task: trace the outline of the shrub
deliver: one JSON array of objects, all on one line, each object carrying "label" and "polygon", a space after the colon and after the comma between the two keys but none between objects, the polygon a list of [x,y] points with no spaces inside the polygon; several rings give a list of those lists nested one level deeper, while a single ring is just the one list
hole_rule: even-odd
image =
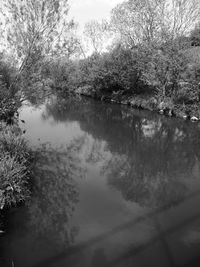
[{"label": "shrub", "polygon": [[17,90],[17,87],[15,86],[12,91],[10,90],[9,89],[12,83],[15,78],[16,72],[16,70],[12,64],[11,65],[12,59],[8,57],[5,60],[5,56],[2,52],[0,55],[0,101],[2,101],[6,96],[6,98],[13,97]]},{"label": "shrub", "polygon": [[56,91],[66,91],[73,90],[78,82],[79,79],[78,68],[76,61],[72,61],[68,59],[62,58],[61,59],[57,59],[52,62],[47,63],[45,67],[43,68],[42,73],[42,77],[46,83],[47,78],[49,79],[49,83],[51,88],[56,89]]},{"label": "shrub", "polygon": [[15,205],[18,203],[27,199],[30,193],[27,184],[29,179],[30,173],[30,162],[29,160],[31,155],[26,143],[22,137],[20,128],[16,125],[10,126],[5,126],[5,124],[0,124],[0,148],[1,152],[0,159],[0,207],[1,209],[8,206]]},{"label": "shrub", "polygon": [[136,93],[139,85],[144,85],[141,80],[141,74],[137,64],[137,53],[129,49],[123,48],[122,46],[118,46],[109,52],[102,54],[94,54],[89,58],[80,62],[80,76],[82,77],[82,81],[80,81],[80,86],[89,85],[94,88],[96,92],[109,93],[119,91],[126,91],[130,93]]},{"label": "shrub", "polygon": [[190,104],[197,103],[199,100],[199,95],[200,93],[199,86],[187,83],[185,84],[187,85],[179,87],[174,98],[174,102],[177,104]]},{"label": "shrub", "polygon": [[187,58],[180,48],[176,43],[166,43],[159,47],[154,46],[148,48],[150,49],[145,52],[142,51],[141,53],[144,53],[142,60],[141,58],[142,64],[141,62],[142,68],[143,78],[146,83],[150,85],[154,85],[157,89],[157,93],[164,98],[165,96],[172,97],[176,91],[178,87],[177,85],[180,79],[183,72],[184,72],[188,62]]}]

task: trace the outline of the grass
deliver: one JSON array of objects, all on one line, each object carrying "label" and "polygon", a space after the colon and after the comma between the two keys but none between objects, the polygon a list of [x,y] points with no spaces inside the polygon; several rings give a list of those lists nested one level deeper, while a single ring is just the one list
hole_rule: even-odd
[{"label": "grass", "polygon": [[26,160],[24,159],[20,162],[19,163],[16,157],[13,157],[8,154],[5,154],[1,160],[0,161],[0,178],[1,182],[0,197],[0,208],[3,209],[5,205],[6,206],[10,206],[15,205],[20,202],[26,200],[29,196],[29,191],[27,188],[28,179],[27,178],[28,174],[26,164]]},{"label": "grass", "polygon": [[1,122],[0,125],[0,149],[1,153],[0,158],[0,209],[16,205],[30,197],[30,192],[28,188],[28,183],[30,175],[30,163],[31,153],[28,148],[28,146],[22,135],[20,128],[16,125],[7,125]]}]

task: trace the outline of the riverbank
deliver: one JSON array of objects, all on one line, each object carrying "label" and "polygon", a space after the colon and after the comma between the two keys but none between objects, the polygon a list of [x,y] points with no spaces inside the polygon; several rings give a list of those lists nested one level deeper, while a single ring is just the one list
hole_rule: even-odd
[{"label": "riverbank", "polygon": [[80,87],[75,90],[75,93],[81,95],[93,98],[97,100],[120,104],[123,105],[127,105],[134,108],[148,110],[157,112],[157,113],[171,117],[174,116],[186,120],[196,121],[200,121],[200,107],[199,103],[195,103],[187,104],[174,103],[172,99],[169,97],[162,98],[156,95],[141,94],[139,95],[132,95],[124,93],[124,91],[119,91],[108,94],[97,93],[89,86],[83,86],[85,87]]},{"label": "riverbank", "polygon": [[[0,121],[0,149],[1,153],[0,158],[0,216],[5,211],[9,210],[10,207],[18,205],[28,200],[30,196],[29,181],[30,181],[32,165],[33,156],[32,152],[24,138],[23,133],[19,126],[17,117],[13,117],[17,109],[15,102],[14,101],[0,109],[1,120]],[[3,224],[1,217],[0,220],[0,232],[2,232]]]}]

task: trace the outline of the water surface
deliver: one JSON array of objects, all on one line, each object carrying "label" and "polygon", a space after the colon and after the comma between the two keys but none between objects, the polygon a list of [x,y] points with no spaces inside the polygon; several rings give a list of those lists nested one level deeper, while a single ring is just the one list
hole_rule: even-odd
[{"label": "water surface", "polygon": [[112,266],[116,267],[173,266],[199,266],[200,236],[200,128],[198,124],[181,121],[160,116],[154,113],[135,110],[125,107],[97,102],[87,98],[79,99],[60,100],[53,98],[48,103],[37,106],[26,105],[21,108],[20,116],[26,123],[20,125],[26,130],[25,137],[33,148],[37,149],[44,143],[48,143],[49,150],[40,157],[35,175],[33,196],[28,206],[13,210],[9,219],[9,232],[1,239],[2,261],[2,266],[29,267],[97,267]]}]

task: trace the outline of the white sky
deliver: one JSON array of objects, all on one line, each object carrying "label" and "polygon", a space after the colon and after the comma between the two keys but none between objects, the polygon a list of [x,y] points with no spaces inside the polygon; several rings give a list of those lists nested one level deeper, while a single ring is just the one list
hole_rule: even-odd
[{"label": "white sky", "polygon": [[109,18],[111,9],[117,5],[119,3],[123,2],[123,0],[69,0],[70,9],[69,13],[70,17],[74,18],[75,21],[79,23],[80,27],[83,28],[83,27],[86,22],[94,19],[99,20]]}]

